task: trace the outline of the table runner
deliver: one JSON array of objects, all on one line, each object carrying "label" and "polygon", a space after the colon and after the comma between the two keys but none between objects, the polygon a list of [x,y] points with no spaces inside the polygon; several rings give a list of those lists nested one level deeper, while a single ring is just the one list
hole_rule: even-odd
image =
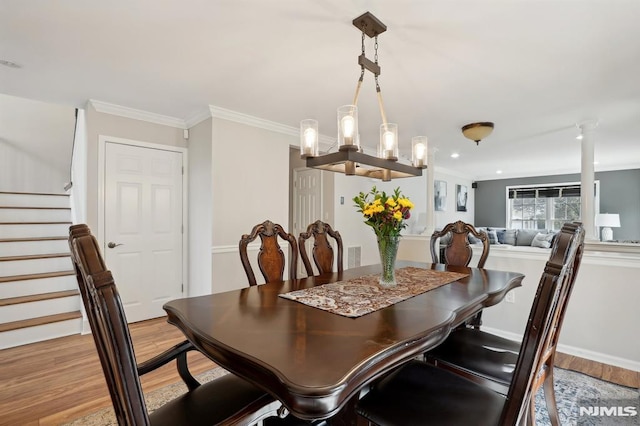
[{"label": "table runner", "polygon": [[397,286],[389,288],[381,287],[379,283],[379,274],[368,275],[357,278],[286,293],[279,296],[340,315],[355,318],[375,311],[468,276],[468,274],[411,267],[405,267],[395,271]]}]

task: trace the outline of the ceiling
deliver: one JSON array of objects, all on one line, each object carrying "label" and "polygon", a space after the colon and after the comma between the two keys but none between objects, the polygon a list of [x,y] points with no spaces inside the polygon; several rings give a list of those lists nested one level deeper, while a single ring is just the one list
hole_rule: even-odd
[{"label": "ceiling", "polygon": [[[336,135],[336,107],[351,103],[359,71],[360,33],[350,22],[365,11],[373,12],[389,29],[379,37],[380,84],[389,121],[398,123],[402,150],[408,155],[412,136],[427,135],[438,166],[480,180],[532,175],[580,172],[579,122],[598,122],[594,135],[596,171],[640,167],[640,1],[634,0],[412,0],[226,0],[55,0],[0,0],[0,59],[19,63],[19,69],[0,66],[0,93],[79,107],[92,99],[187,120],[211,104],[294,127],[304,118],[318,118],[322,135]],[[375,148],[380,121],[372,75],[367,72],[359,102],[362,144]],[[462,136],[460,127],[474,121],[495,121],[495,131],[478,145]],[[372,45],[367,43],[367,56],[372,58]],[[456,160],[449,157],[454,151],[461,155]]]}]

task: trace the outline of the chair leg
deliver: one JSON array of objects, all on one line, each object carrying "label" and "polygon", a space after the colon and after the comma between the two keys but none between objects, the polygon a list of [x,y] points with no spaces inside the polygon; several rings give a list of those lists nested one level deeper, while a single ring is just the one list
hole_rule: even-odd
[{"label": "chair leg", "polygon": [[549,365],[543,384],[543,388],[545,401],[550,420],[552,426],[558,426],[560,425],[556,402],[555,396],[553,374],[553,366]]},{"label": "chair leg", "polygon": [[177,358],[177,366],[178,372],[180,376],[189,390],[192,391],[196,388],[200,386],[200,383],[193,377],[188,368],[187,359],[187,352],[182,352]]}]

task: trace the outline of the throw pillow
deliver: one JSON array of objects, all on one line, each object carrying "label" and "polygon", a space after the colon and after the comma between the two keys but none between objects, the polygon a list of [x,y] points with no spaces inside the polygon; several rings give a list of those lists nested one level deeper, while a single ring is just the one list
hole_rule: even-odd
[{"label": "throw pillow", "polygon": [[532,240],[531,246],[533,247],[546,248],[550,248],[551,246],[551,242],[555,234],[551,233],[549,234],[537,233]]},{"label": "throw pillow", "polygon": [[504,244],[505,242],[504,237],[505,239],[506,230],[496,230],[497,239],[500,244]]},{"label": "throw pillow", "polygon": [[515,229],[506,229],[505,232],[502,243],[504,244],[511,245],[516,245],[516,236],[517,230]]},{"label": "throw pillow", "polygon": [[492,245],[499,244],[497,234],[495,230],[486,230],[489,242],[489,244],[494,244]]},{"label": "throw pillow", "polygon": [[541,233],[546,233],[546,230],[526,229],[517,229],[516,244],[518,246],[531,246],[532,241],[536,234]]}]

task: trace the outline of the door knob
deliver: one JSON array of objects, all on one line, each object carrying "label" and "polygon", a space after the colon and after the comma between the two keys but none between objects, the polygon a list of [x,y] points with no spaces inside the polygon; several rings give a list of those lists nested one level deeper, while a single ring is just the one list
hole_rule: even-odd
[{"label": "door knob", "polygon": [[113,242],[109,242],[107,246],[112,249],[118,246],[122,245],[124,244],[119,243],[117,244]]}]

